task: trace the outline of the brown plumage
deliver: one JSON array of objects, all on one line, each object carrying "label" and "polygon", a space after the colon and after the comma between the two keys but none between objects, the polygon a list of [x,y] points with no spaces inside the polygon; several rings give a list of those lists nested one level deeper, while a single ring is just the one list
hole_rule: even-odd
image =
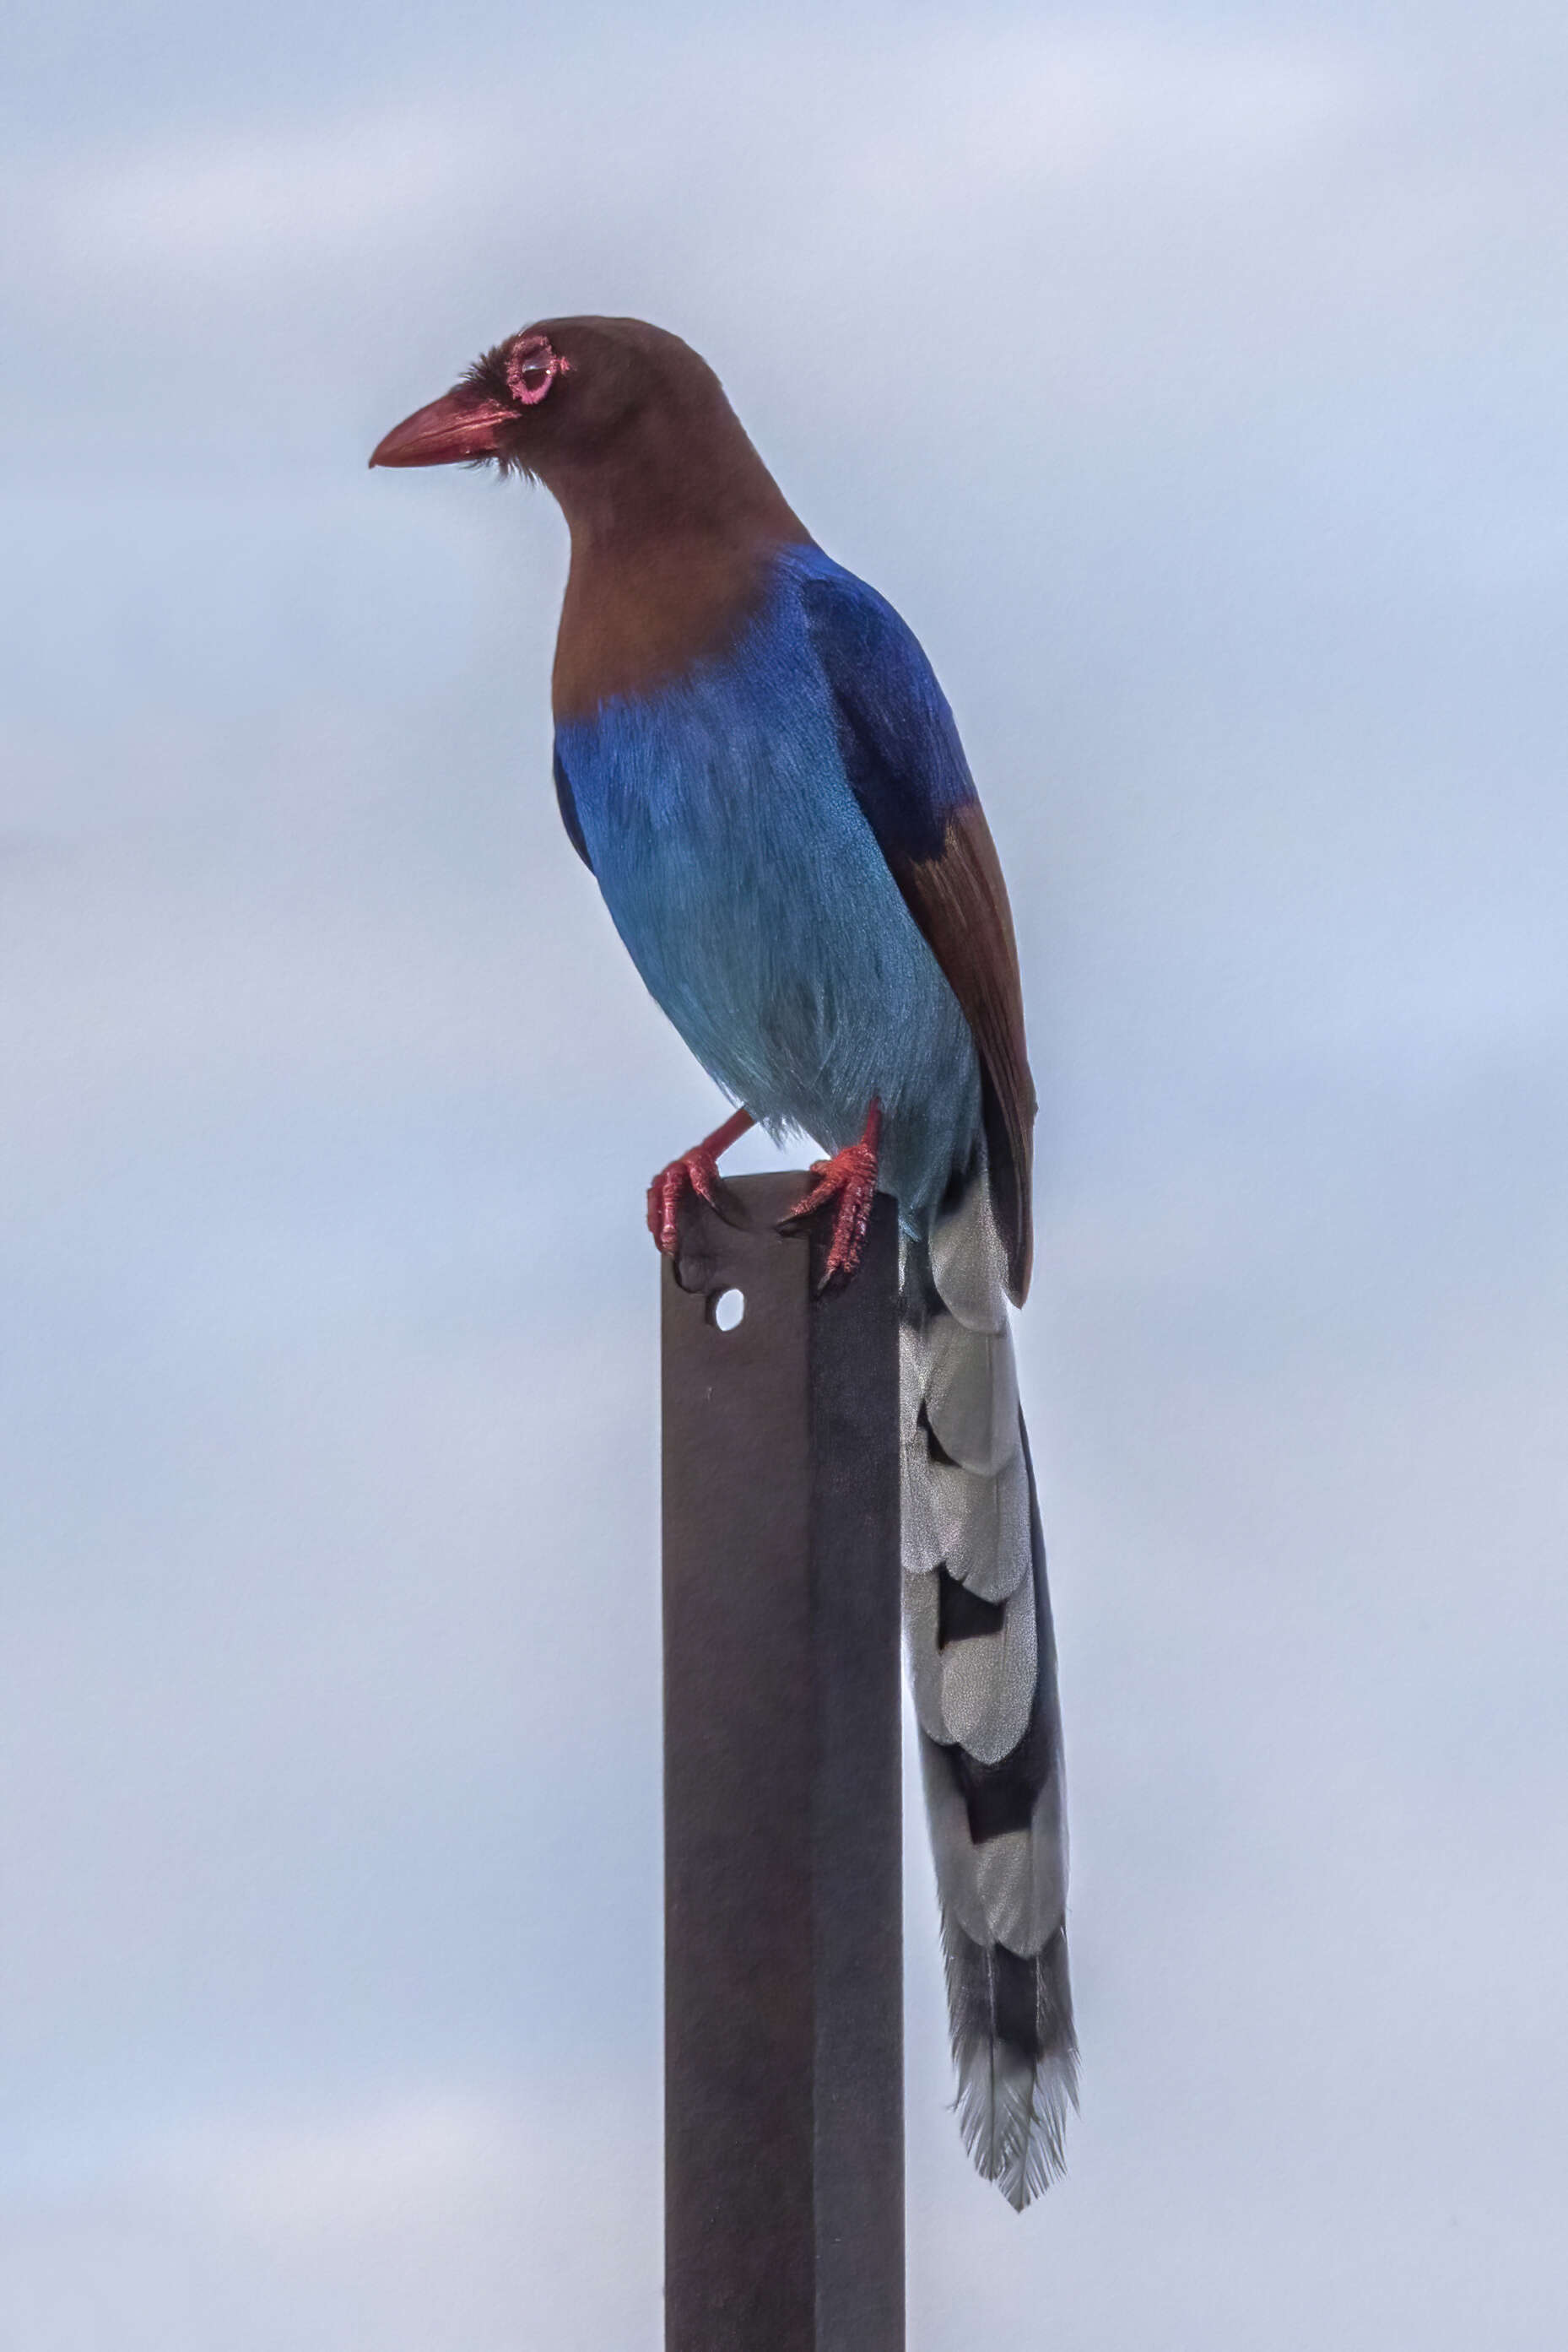
[{"label": "brown plumage", "polygon": [[1000,864],[984,812],[976,801],[949,816],[940,855],[924,860],[891,855],[889,863],[901,892],[965,1014],[979,1054],[993,1212],[1006,1256],[1008,1295],[1016,1306],[1025,1302],[1032,1270],[1032,1139],[1037,1101],[1026,1054],[1023,1005],[1013,921]]}]

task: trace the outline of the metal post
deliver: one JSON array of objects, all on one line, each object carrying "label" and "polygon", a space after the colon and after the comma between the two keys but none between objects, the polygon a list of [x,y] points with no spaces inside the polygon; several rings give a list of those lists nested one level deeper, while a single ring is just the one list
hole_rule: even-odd
[{"label": "metal post", "polygon": [[[782,1239],[773,1228],[805,1186],[801,1175],[765,1176],[727,1187],[731,1223],[696,1205],[662,1294],[666,1954],[666,2352],[904,2352],[896,1213],[885,1197],[877,1202],[861,1270],[846,1290],[818,1300],[821,1234]],[[726,1330],[723,1294],[741,1294],[742,1319]]]}]

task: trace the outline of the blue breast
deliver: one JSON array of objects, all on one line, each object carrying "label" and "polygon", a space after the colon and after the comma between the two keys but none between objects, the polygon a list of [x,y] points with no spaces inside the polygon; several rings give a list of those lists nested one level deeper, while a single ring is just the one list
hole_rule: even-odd
[{"label": "blue breast", "polygon": [[797,549],[780,559],[770,599],[736,645],[650,695],[606,702],[591,719],[563,723],[556,739],[579,835],[614,921],[648,989],[716,1082],[776,1135],[795,1126],[833,1150],[858,1137],[873,1094],[884,1110],[883,1180],[911,1227],[922,1227],[952,1175],[971,1164],[980,1136],[980,1076],[968,1023],[905,903],[846,776],[828,686],[811,642],[801,589],[820,572],[837,571],[816,549]]}]

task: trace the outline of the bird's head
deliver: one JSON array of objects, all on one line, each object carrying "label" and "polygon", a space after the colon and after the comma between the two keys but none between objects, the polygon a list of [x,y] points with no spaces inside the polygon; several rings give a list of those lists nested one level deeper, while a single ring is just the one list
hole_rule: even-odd
[{"label": "bird's head", "polygon": [[608,515],[678,510],[689,520],[710,502],[773,488],[710,367],[679,337],[641,320],[582,316],[537,321],[495,346],[445,395],[413,413],[384,437],[369,459],[372,467],[419,467],[453,463],[488,463],[540,479],[553,492],[574,525]]}]

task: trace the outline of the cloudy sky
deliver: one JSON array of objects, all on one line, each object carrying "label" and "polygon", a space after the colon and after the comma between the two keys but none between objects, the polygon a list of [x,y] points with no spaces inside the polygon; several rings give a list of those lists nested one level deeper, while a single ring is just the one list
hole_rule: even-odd
[{"label": "cloudy sky", "polygon": [[714,1097],[641,992],[553,812],[545,689],[564,537],[544,497],[468,475],[369,476],[368,447],[500,333],[552,310],[632,310],[675,327],[711,357],[798,510],[915,624],[953,698],[1013,885],[1044,1110],[1040,1273],[1019,1337],[1052,1549],[1071,1768],[1084,2101],[1068,2181],[1021,2222],[968,2173],[949,2114],[932,1899],[918,1820],[907,1838],[911,2347],[1106,2352],[1533,2352],[1568,2341],[1568,2019],[1566,1077],[1568,28],[1546,5],[705,8],[53,3],[20,12],[4,74],[0,888],[0,2335],[8,2352],[655,2352],[660,2334],[654,1265],[639,1218],[647,1174],[709,1123]]}]

